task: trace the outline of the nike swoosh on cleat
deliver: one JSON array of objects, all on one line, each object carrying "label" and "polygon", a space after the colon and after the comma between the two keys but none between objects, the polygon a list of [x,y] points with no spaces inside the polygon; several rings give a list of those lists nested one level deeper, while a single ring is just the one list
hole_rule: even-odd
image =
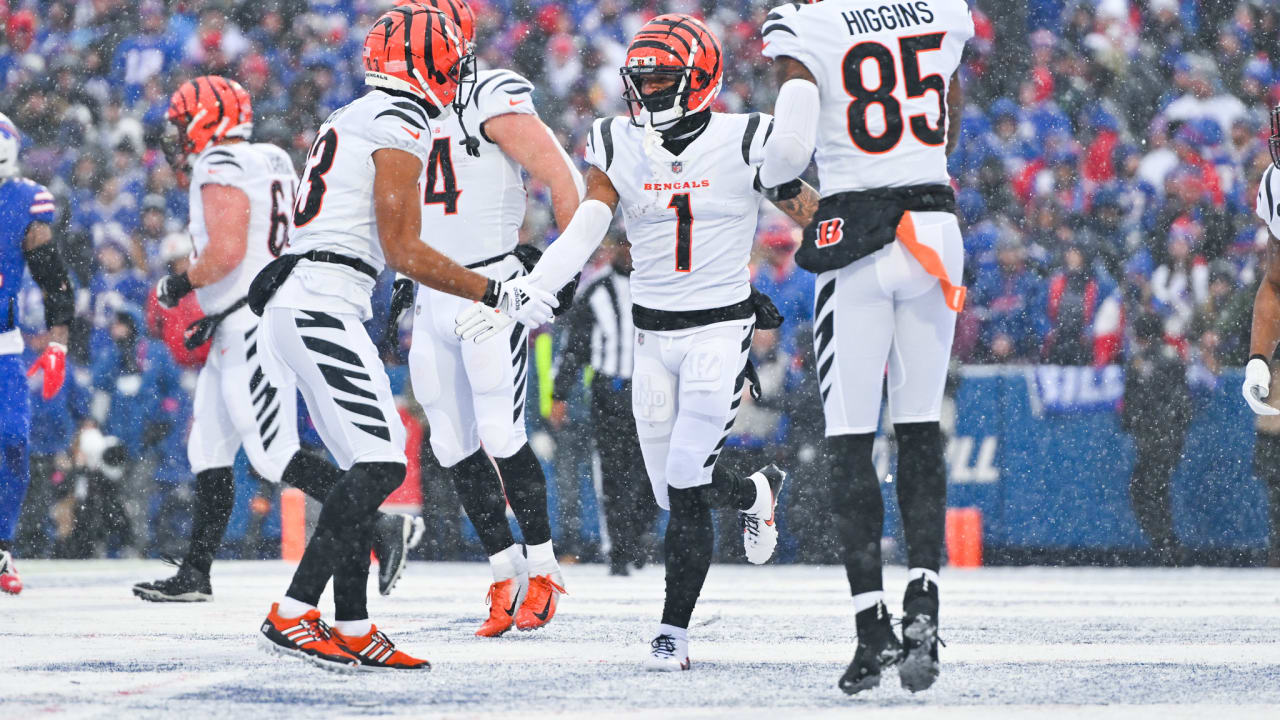
[{"label": "nike swoosh on cleat", "polygon": [[403,126],[401,126],[404,131],[416,140],[420,139],[420,132],[414,132]]},{"label": "nike swoosh on cleat", "polygon": [[508,616],[512,616],[515,614],[517,607],[517,598],[513,597],[511,606],[507,612]]},{"label": "nike swoosh on cleat", "polygon": [[549,613],[550,606],[552,601],[552,597],[548,597],[546,605],[541,613],[534,613],[535,617],[537,617],[540,621],[545,622]]}]

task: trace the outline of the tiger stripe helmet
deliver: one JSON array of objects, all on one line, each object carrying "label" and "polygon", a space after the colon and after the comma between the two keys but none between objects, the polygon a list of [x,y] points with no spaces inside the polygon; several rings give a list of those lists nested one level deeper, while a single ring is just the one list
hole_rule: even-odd
[{"label": "tiger stripe helmet", "polygon": [[[471,44],[475,45],[475,29],[476,25],[474,13],[464,0],[418,0],[417,4],[425,5],[439,10],[452,20],[460,29],[464,38]],[[414,4],[414,0],[396,0],[395,5],[400,6]]]},{"label": "tiger stripe helmet", "polygon": [[203,75],[183,83],[171,96],[167,116],[170,127],[168,140],[176,140],[173,148],[165,148],[175,162],[181,159],[173,156],[198,154],[215,141],[233,137],[249,139],[253,128],[253,112],[249,93],[236,81],[218,75]]},{"label": "tiger stripe helmet", "polygon": [[[418,3],[408,3],[389,10],[376,21],[365,39],[363,56],[366,85],[411,97],[424,106],[432,118],[440,117],[451,107],[458,111],[467,101],[474,83],[474,58],[468,41],[457,24],[439,9]],[[460,92],[460,84],[468,85]]]},{"label": "tiger stripe helmet", "polygon": [[[667,126],[687,115],[707,109],[720,91],[723,80],[723,60],[720,42],[701,20],[687,14],[664,14],[652,19],[637,32],[629,45],[624,66],[620,71],[626,88],[623,96],[635,125],[650,124],[657,128]],[[641,78],[669,76],[676,81],[670,89],[646,95],[640,92],[638,82]]]}]

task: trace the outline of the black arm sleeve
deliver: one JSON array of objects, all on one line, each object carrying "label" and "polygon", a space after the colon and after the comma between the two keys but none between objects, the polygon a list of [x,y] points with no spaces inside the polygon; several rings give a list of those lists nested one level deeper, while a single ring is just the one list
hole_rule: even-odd
[{"label": "black arm sleeve", "polygon": [[48,242],[24,253],[27,265],[34,280],[43,292],[46,322],[46,326],[51,327],[69,324],[74,315],[74,295],[66,268],[53,242]]},{"label": "black arm sleeve", "polygon": [[585,302],[581,303],[570,312],[570,320],[565,342],[553,387],[553,399],[558,401],[567,399],[572,392],[573,385],[578,382],[583,368],[589,361],[591,351],[590,344],[591,333],[594,323],[594,313],[587,297]]}]

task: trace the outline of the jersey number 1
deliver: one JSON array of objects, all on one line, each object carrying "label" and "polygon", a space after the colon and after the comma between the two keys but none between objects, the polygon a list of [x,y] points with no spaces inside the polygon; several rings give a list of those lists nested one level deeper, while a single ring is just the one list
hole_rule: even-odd
[{"label": "jersey number 1", "polygon": [[689,192],[672,195],[668,208],[676,210],[677,225],[675,259],[675,271],[680,272],[691,272],[691,254],[693,217],[691,212],[690,197]]},{"label": "jersey number 1", "polygon": [[[868,154],[882,154],[896,147],[905,132],[901,104],[892,94],[897,86],[898,78],[892,51],[878,42],[866,41],[852,47],[845,56],[842,66],[843,83],[848,94],[853,98],[847,109],[848,132],[854,145]],[[912,133],[921,143],[931,146],[944,145],[946,138],[946,107],[945,103],[946,83],[942,76],[935,73],[921,78],[920,73],[919,53],[941,49],[945,33],[935,33],[901,38],[899,42],[906,96],[911,99],[921,97],[930,91],[938,93],[939,117],[937,127],[930,127],[924,113],[909,118]],[[867,126],[867,110],[872,105],[881,105],[884,115],[884,132],[874,136]],[[866,60],[874,60],[878,69],[879,83],[875,88],[866,88],[861,68]]]}]

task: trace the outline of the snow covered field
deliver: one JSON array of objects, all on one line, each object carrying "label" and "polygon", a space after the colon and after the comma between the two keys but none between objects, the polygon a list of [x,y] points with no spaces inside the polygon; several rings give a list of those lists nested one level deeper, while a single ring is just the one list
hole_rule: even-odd
[{"label": "snow covered field", "polygon": [[[1004,718],[1212,718],[1280,718],[1280,572],[1261,570],[986,569],[943,573],[943,676],[932,690],[912,697],[891,672],[878,690],[846,698],[834,685],[853,652],[852,614],[841,568],[714,566],[691,629],[693,672],[665,676],[641,674],[635,665],[661,608],[662,569],[653,567],[627,578],[609,578],[601,566],[567,567],[568,590],[557,618],[545,631],[486,640],[471,636],[485,611],[486,566],[413,563],[390,599],[371,594],[373,619],[407,650],[434,662],[429,675],[338,675],[263,654],[255,646],[258,622],[290,577],[284,563],[220,562],[214,566],[214,604],[160,605],[141,602],[130,595],[129,584],[168,572],[160,562],[124,561],[50,562],[19,562],[28,588],[19,598],[0,597],[0,715],[6,718],[57,717],[279,718],[368,716],[397,717],[709,717]],[[899,603],[904,572],[895,568],[886,575],[892,605]]]}]

